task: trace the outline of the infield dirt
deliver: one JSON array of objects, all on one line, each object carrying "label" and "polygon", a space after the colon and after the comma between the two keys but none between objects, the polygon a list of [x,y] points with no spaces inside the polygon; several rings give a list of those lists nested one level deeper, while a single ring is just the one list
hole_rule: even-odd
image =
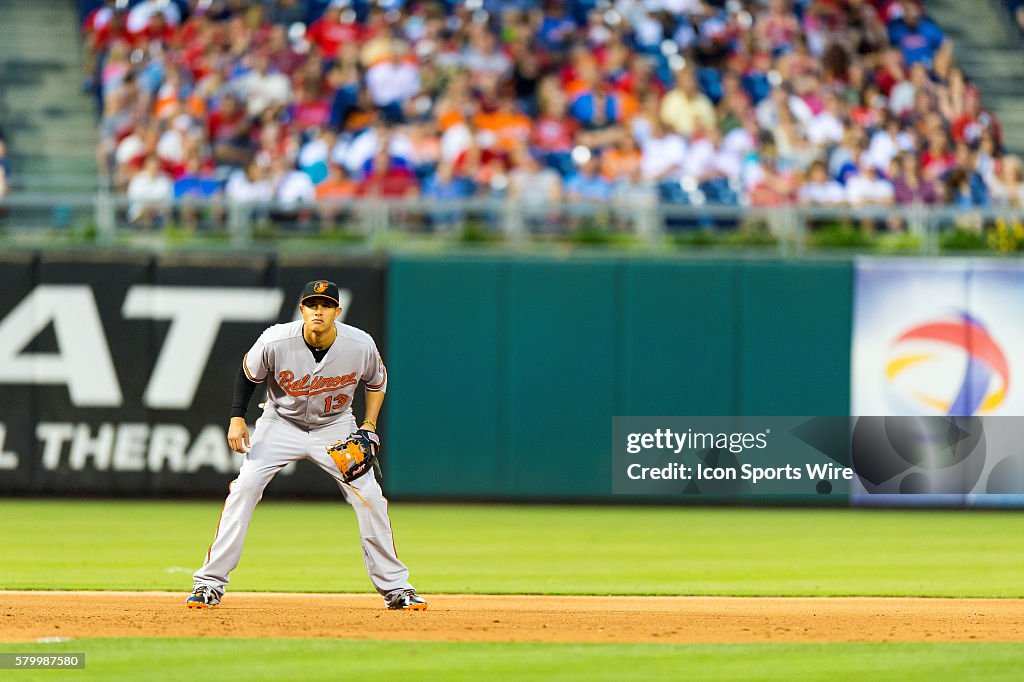
[{"label": "infield dirt", "polygon": [[376,594],[324,594],[229,593],[222,604],[204,611],[184,608],[185,594],[158,592],[0,591],[0,641],[21,642],[50,637],[281,637],[403,639],[469,641],[722,643],[727,642],[887,642],[1024,641],[1024,599],[870,598],[864,597],[810,598],[668,597],[484,595],[426,595],[431,608],[424,612],[387,611]]}]

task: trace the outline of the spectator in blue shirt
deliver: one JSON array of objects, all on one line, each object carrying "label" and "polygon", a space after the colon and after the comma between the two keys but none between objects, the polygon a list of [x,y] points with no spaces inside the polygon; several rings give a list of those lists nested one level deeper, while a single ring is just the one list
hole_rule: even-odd
[{"label": "spectator in blue shirt", "polygon": [[475,192],[475,185],[471,180],[465,177],[455,175],[452,163],[448,161],[443,161],[438,166],[435,171],[426,178],[423,188],[423,198],[439,201],[466,199],[472,197]]},{"label": "spectator in blue shirt", "polygon": [[[222,192],[221,182],[217,179],[213,172],[203,169],[201,160],[194,155],[186,160],[184,174],[173,184],[173,197],[180,207],[180,218],[182,226],[194,232],[198,221],[199,206],[208,201],[220,197]],[[211,211],[214,217],[219,216],[222,212],[219,206],[213,205]]]},{"label": "spectator in blue shirt", "polygon": [[626,104],[622,94],[606,87],[603,83],[599,83],[597,87],[582,92],[570,103],[569,114],[581,122],[586,129],[603,129],[626,118]]},{"label": "spectator in blue shirt", "polygon": [[949,171],[944,178],[947,190],[949,203],[962,208],[973,207],[985,207],[990,205],[989,191],[984,179],[977,169],[978,165],[978,155],[977,150],[965,144],[961,143],[956,146],[956,165]]},{"label": "spectator in blue shirt", "polygon": [[[422,195],[424,199],[441,202],[468,199],[474,195],[476,188],[472,180],[454,174],[453,164],[449,161],[442,161],[431,175],[427,177],[424,183]],[[457,226],[465,220],[465,210],[447,208],[430,210],[429,215],[430,223],[435,230],[444,229],[450,229]]]},{"label": "spectator in blue shirt", "polygon": [[908,67],[916,63],[922,63],[930,69],[935,54],[945,42],[945,37],[941,29],[932,21],[922,15],[922,11],[916,2],[904,0],[901,4],[903,11],[903,17],[891,22],[888,27],[890,42],[901,49]]},{"label": "spectator in blue shirt", "polygon": [[566,193],[570,201],[603,202],[611,201],[613,185],[598,173],[598,157],[594,154],[587,160],[581,164],[577,172],[566,181]]},{"label": "spectator in blue shirt", "polygon": [[567,16],[561,2],[552,2],[545,5],[545,12],[537,36],[542,45],[552,51],[557,52],[564,51],[568,47],[570,38],[574,35],[578,27],[571,17]]},{"label": "spectator in blue shirt", "polygon": [[174,199],[179,200],[192,198],[201,199],[209,199],[219,196],[221,192],[221,183],[212,172],[204,171],[199,160],[193,157],[186,162],[185,172],[174,184]]}]

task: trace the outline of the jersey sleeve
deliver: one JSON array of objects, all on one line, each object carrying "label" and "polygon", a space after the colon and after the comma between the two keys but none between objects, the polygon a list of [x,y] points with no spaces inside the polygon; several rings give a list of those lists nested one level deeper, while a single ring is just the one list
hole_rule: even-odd
[{"label": "jersey sleeve", "polygon": [[244,356],[242,366],[248,379],[256,384],[265,381],[269,368],[267,344],[268,336],[267,332],[264,332]]},{"label": "jersey sleeve", "polygon": [[379,352],[375,344],[371,342],[368,351],[368,355],[365,369],[362,378],[365,383],[365,388],[370,391],[381,392],[386,392],[387,384],[387,372]]}]

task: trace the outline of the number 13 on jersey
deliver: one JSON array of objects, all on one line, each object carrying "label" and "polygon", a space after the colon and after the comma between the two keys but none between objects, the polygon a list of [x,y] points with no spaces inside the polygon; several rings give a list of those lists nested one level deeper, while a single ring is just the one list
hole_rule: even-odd
[{"label": "number 13 on jersey", "polygon": [[324,414],[328,413],[334,410],[340,410],[347,404],[348,396],[344,394],[339,395],[330,395],[326,396],[325,401]]}]

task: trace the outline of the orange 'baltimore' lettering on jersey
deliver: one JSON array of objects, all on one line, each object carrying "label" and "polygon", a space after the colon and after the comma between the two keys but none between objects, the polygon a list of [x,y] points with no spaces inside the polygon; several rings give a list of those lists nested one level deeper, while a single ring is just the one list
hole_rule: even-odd
[{"label": "orange 'baltimore' lettering on jersey", "polygon": [[312,377],[309,373],[296,380],[295,374],[289,370],[283,370],[278,375],[278,383],[284,391],[293,396],[312,395],[349,386],[358,383],[356,372],[340,376],[328,377]]}]

